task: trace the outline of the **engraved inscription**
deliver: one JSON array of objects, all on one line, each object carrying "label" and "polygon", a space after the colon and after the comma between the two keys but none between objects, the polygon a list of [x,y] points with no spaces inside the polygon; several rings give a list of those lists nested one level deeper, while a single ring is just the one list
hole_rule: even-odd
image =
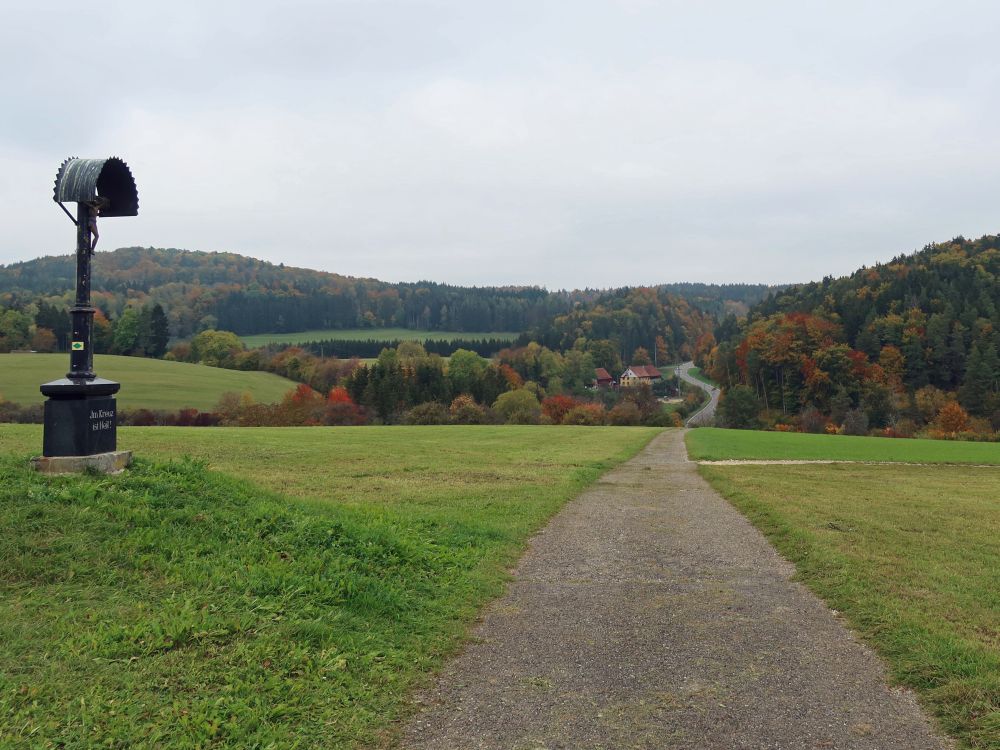
[{"label": "engraved inscription", "polygon": [[91,430],[95,432],[112,429],[114,425],[115,410],[111,409],[90,409]]}]

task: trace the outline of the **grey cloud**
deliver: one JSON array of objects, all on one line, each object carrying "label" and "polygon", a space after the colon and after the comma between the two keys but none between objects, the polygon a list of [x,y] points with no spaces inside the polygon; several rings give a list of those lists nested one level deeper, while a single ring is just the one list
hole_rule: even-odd
[{"label": "grey cloud", "polygon": [[237,252],[355,275],[475,283],[541,283],[555,288],[685,280],[792,281],[839,273],[954,235],[993,232],[1000,139],[995,131],[997,63],[991,51],[1000,11],[972,2],[612,2],[345,2],[108,3],[86,8],[65,2],[11,8],[0,32],[0,81],[10,106],[0,122],[0,155],[6,168],[1,196],[15,219],[0,250],[0,263],[66,250],[73,240],[48,198],[56,165],[67,155],[121,154],[139,179],[141,216],[109,223],[101,238],[110,245],[158,245]]}]

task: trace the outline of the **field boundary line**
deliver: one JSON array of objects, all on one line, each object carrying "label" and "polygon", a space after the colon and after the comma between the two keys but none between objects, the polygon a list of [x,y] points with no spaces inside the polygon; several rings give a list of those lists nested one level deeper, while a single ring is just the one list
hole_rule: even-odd
[{"label": "field boundary line", "polygon": [[919,462],[897,461],[868,461],[844,459],[733,459],[715,460],[689,459],[690,462],[708,466],[775,465],[821,465],[852,464],[878,466],[923,466],[927,467],[948,466],[970,468],[1000,468],[1000,464],[975,464],[955,462]]}]

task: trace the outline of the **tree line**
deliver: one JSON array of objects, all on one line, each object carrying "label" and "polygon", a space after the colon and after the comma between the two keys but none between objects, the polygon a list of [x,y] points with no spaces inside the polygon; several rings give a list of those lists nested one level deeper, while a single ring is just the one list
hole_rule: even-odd
[{"label": "tree line", "polygon": [[[92,344],[96,351],[103,353],[160,358],[166,353],[170,337],[168,318],[162,306],[158,303],[126,307],[115,320],[111,321],[99,310],[94,314],[92,330]],[[41,299],[17,308],[0,308],[0,353],[22,350],[44,352],[67,351],[70,345],[71,325],[69,310]]]},{"label": "tree line", "polygon": [[[297,346],[320,356],[367,359],[378,357],[382,350],[397,348],[403,341],[399,339],[386,340],[376,339],[355,340],[347,339],[326,339],[318,341],[302,342]],[[435,339],[426,339],[421,343],[426,352],[443,356],[448,356],[458,349],[471,351],[488,358],[512,343],[508,339],[488,338],[467,339],[458,338],[445,340]],[[524,345],[528,340],[527,336],[523,335],[518,339]]]},{"label": "tree line", "polygon": [[[129,307],[159,304],[166,311],[172,336],[186,340],[203,329],[229,330],[241,335],[309,330],[395,327],[429,330],[474,331],[535,331],[547,337],[541,343],[562,348],[573,344],[558,341],[583,321],[574,316],[552,327],[555,318],[597,308],[595,317],[637,306],[630,289],[550,291],[537,287],[464,287],[428,282],[396,284],[268,263],[232,253],[211,253],[139,247],[98,253],[94,260],[93,302],[107,320],[115,320]],[[18,309],[42,301],[63,310],[71,306],[75,287],[75,256],[65,254],[0,267],[0,307]],[[668,297],[686,302],[689,307],[711,317],[732,303],[742,305],[762,299],[772,286],[677,284],[653,288],[652,292],[665,305]],[[656,336],[649,321],[636,324],[627,319],[619,337],[626,352],[640,345],[653,349]],[[672,328],[664,333],[664,340],[676,348],[681,345],[681,320],[662,320]],[[682,319],[694,313],[678,310]]]}]

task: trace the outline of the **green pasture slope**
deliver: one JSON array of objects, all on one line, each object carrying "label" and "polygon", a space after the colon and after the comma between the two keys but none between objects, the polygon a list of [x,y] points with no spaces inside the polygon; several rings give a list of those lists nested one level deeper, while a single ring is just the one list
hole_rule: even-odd
[{"label": "green pasture slope", "polygon": [[382,747],[405,714],[408,696],[458,647],[484,602],[500,594],[509,569],[533,533],[566,501],[606,470],[638,452],[658,430],[642,428],[531,427],[229,428],[123,428],[118,443],[137,452],[137,465],[119,477],[44,478],[26,469],[26,457],[40,446],[42,432],[34,425],[0,425],[0,747]]},{"label": "green pasture slope", "polygon": [[891,439],[872,437],[773,432],[711,428],[700,428],[687,433],[686,440],[689,455],[694,460],[829,460],[883,462],[977,464],[1000,464],[1000,443],[979,443],[918,439]]},{"label": "green pasture slope", "polygon": [[397,328],[362,328],[360,329],[338,329],[314,330],[292,333],[271,333],[248,335],[240,337],[247,348],[261,347],[271,343],[292,345],[327,340],[346,340],[355,341],[374,340],[424,341],[429,340],[440,341],[490,339],[513,340],[520,334],[509,332],[471,332],[431,331]]},{"label": "green pasture slope", "polygon": [[[210,409],[218,402],[220,395],[228,391],[249,392],[260,403],[276,403],[290,390],[296,388],[296,383],[271,373],[235,371],[192,364],[123,356],[95,355],[95,369],[99,376],[121,382],[123,387],[117,396],[119,407],[173,410],[184,408]],[[44,399],[38,388],[41,383],[64,377],[70,360],[67,354],[0,354],[0,397],[19,404],[39,403]]]},{"label": "green pasture slope", "polygon": [[915,689],[924,704],[963,748],[1000,749],[1000,467],[941,464],[1000,464],[1000,445],[770,433],[729,434],[737,431],[699,430],[688,433],[689,453],[729,458],[831,458],[864,461],[910,461],[932,465],[834,464],[830,465],[702,466],[700,472],[765,534],[782,554],[796,565],[800,579],[846,619],[885,658],[894,681]]},{"label": "green pasture slope", "polygon": [[709,378],[702,372],[701,368],[693,367],[688,370],[690,376],[712,387],[717,387],[719,384]]}]

